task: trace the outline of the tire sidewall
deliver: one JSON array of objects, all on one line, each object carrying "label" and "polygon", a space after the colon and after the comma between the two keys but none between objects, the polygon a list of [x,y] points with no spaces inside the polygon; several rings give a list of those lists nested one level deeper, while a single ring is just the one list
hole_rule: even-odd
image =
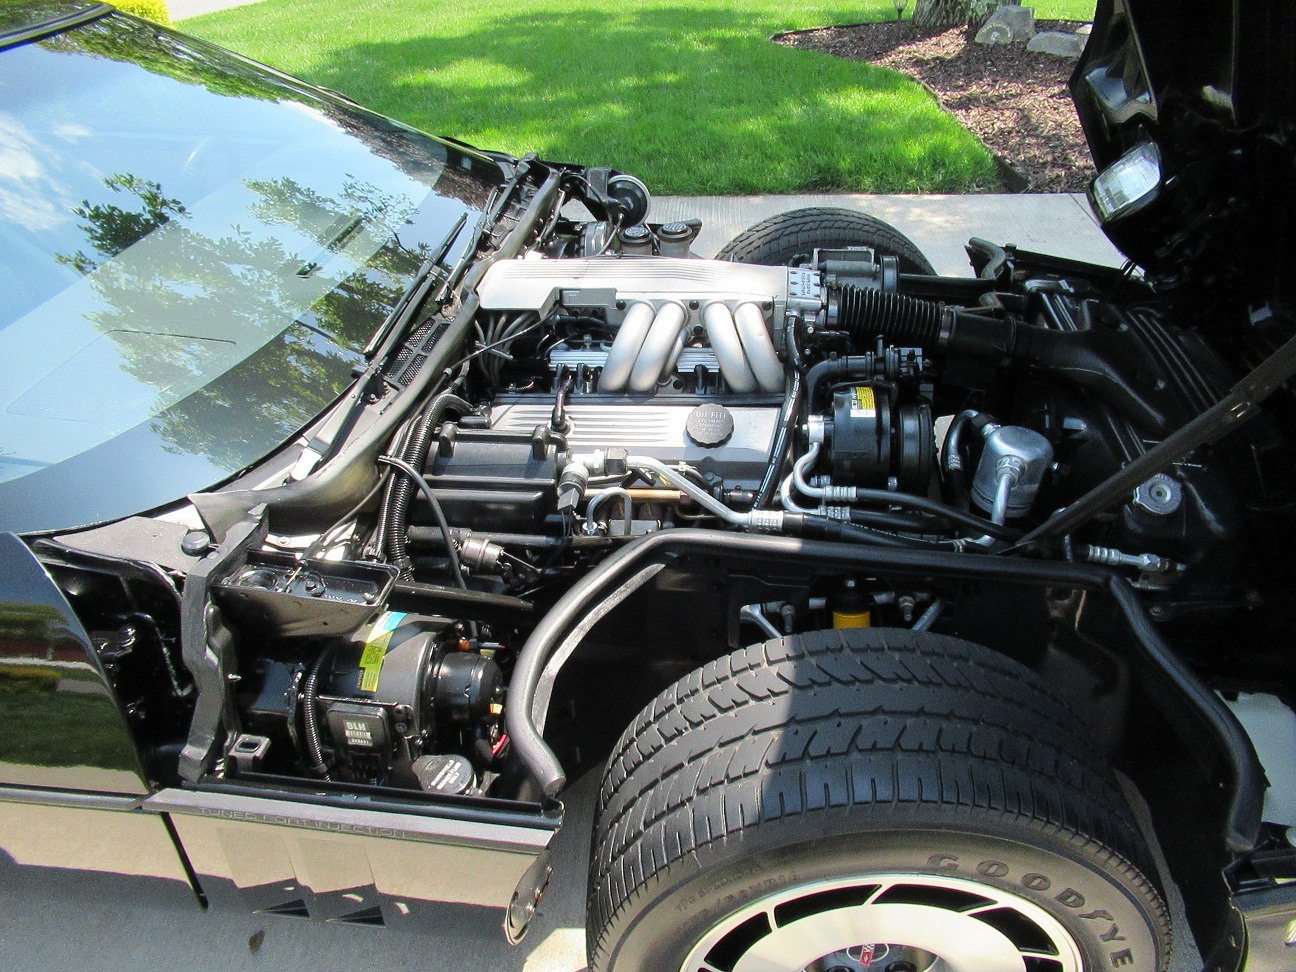
[{"label": "tire sidewall", "polygon": [[[1058,919],[1080,948],[1086,972],[1102,969],[1157,972],[1168,960],[1168,940],[1154,893],[1131,866],[1093,842],[1060,831],[1031,833],[1027,843],[1020,827],[1013,829],[983,819],[976,833],[946,820],[914,820],[898,829],[895,814],[886,828],[848,830],[829,823],[818,837],[807,838],[802,818],[795,837],[773,822],[743,835],[741,849],[708,850],[677,862],[657,876],[613,921],[604,940],[614,942],[614,950],[598,967],[601,972],[675,972],[693,946],[728,917],[769,896],[824,881],[864,878],[871,874],[896,873],[961,878],[1005,891],[1040,907]],[[1092,861],[1083,857],[1086,850],[1097,855]]]},{"label": "tire sidewall", "polygon": [[[935,270],[921,250],[912,240],[893,226],[872,215],[838,208],[812,207],[775,214],[749,227],[724,246],[717,254],[716,259],[763,265],[788,265],[797,254],[807,255],[815,248],[836,248],[868,245],[881,254],[897,256],[901,273],[934,274]],[[785,241],[789,234],[796,240],[791,243]]]}]

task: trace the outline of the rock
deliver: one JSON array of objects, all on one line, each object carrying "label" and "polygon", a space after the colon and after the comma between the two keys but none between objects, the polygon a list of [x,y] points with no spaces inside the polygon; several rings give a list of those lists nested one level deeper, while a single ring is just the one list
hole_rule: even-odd
[{"label": "rock", "polygon": [[1011,29],[1000,23],[987,23],[976,34],[974,40],[976,44],[991,45],[1006,45],[1014,42]]},{"label": "rock", "polygon": [[1063,57],[1079,57],[1083,52],[1086,38],[1070,33],[1047,31],[1036,34],[1028,43],[1026,49],[1031,52],[1043,53]]},{"label": "rock", "polygon": [[1034,8],[1014,5],[1001,5],[991,15],[975,37],[975,42],[982,44],[1003,44],[1028,41],[1035,36],[1034,19]]}]

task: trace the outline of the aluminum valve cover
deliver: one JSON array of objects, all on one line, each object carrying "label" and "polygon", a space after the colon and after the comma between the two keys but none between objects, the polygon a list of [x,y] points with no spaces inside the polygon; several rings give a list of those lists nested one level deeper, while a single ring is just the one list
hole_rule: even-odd
[{"label": "aluminum valve cover", "polygon": [[[687,435],[686,424],[690,415],[701,403],[670,404],[586,403],[568,403],[565,414],[572,426],[566,435],[569,449],[575,453],[620,446],[633,454],[648,455],[667,463],[686,462],[705,473],[711,472],[723,478],[728,486],[756,486],[765,471],[780,413],[777,405],[724,405],[734,419],[734,432],[723,445],[712,447],[699,446]],[[497,403],[490,410],[490,428],[503,431],[528,432],[536,427],[549,425],[553,402]]]}]

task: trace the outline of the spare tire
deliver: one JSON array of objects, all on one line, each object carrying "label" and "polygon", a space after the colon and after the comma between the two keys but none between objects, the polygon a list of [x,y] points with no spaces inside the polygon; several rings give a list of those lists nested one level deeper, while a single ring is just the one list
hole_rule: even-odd
[{"label": "spare tire", "polygon": [[610,759],[599,796],[592,857],[587,935],[592,972],[855,972],[861,970],[916,972],[1094,972],[1115,967],[1138,972],[1161,972],[1169,963],[1168,913],[1152,881],[1147,849],[1096,742],[1055,693],[1029,669],[987,648],[951,637],[899,629],[855,629],[792,636],[745,648],[700,669],[661,694],[628,728]]},{"label": "spare tire", "polygon": [[742,263],[775,266],[788,265],[809,259],[814,249],[869,246],[882,255],[895,255],[900,273],[934,275],[935,271],[923,253],[909,238],[889,224],[872,216],[839,208],[806,208],[778,214],[757,223],[742,232],[718,252],[716,259]]}]

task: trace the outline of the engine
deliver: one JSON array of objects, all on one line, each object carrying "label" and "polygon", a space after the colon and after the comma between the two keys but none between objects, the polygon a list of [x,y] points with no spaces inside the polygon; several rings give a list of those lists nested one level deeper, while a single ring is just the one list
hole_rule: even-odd
[{"label": "engine", "polygon": [[[1152,311],[1123,312],[1094,285],[1043,274],[1007,295],[986,281],[976,306],[957,306],[901,292],[893,259],[860,249],[818,252],[811,267],[762,267],[696,259],[616,257],[545,259],[534,256],[494,263],[477,288],[489,321],[478,344],[477,369],[485,387],[478,410],[442,427],[424,467],[453,522],[472,531],[551,531],[573,514],[590,534],[627,535],[702,518],[745,524],[764,506],[815,521],[911,532],[959,550],[994,538],[949,531],[950,524],[914,511],[859,511],[860,498],[885,502],[885,491],[947,502],[1001,527],[1036,520],[1077,497],[1216,400],[1227,386],[1227,372],[1198,341],[1169,327]],[[1176,477],[1160,474],[1133,492],[1122,517],[1081,553],[1100,562],[1138,566],[1146,584],[1163,583],[1189,563],[1212,561],[1229,542],[1237,511],[1220,469],[1185,469]]]},{"label": "engine", "polygon": [[[544,612],[636,538],[687,527],[983,557],[1026,554],[1102,564],[1125,574],[1165,618],[1211,619],[1235,610],[1249,596],[1237,567],[1247,554],[1248,504],[1265,492],[1270,439],[1262,422],[1221,448],[1179,455],[1063,531],[1052,527],[1220,400],[1238,377],[1195,333],[1167,319],[1146,286],[1124,275],[972,242],[969,250],[977,277],[951,278],[901,273],[897,257],[866,247],[815,250],[796,266],[763,266],[693,258],[686,252],[693,227],[571,223],[553,214],[527,244],[481,262],[469,285],[472,300],[416,328],[386,380],[399,387],[417,373],[453,321],[462,335],[428,370],[426,389],[378,449],[369,492],[346,496],[351,513],[302,537],[250,535],[236,568],[212,589],[237,644],[240,678],[231,703],[239,725],[219,767],[236,775],[275,774],[441,794],[515,795],[523,777],[506,729],[514,667]],[[930,627],[960,609],[957,590],[846,572],[765,578],[748,566],[745,594],[696,596],[681,605],[692,663],[758,636],[869,623]],[[660,625],[674,609],[670,585],[656,592]]]}]

